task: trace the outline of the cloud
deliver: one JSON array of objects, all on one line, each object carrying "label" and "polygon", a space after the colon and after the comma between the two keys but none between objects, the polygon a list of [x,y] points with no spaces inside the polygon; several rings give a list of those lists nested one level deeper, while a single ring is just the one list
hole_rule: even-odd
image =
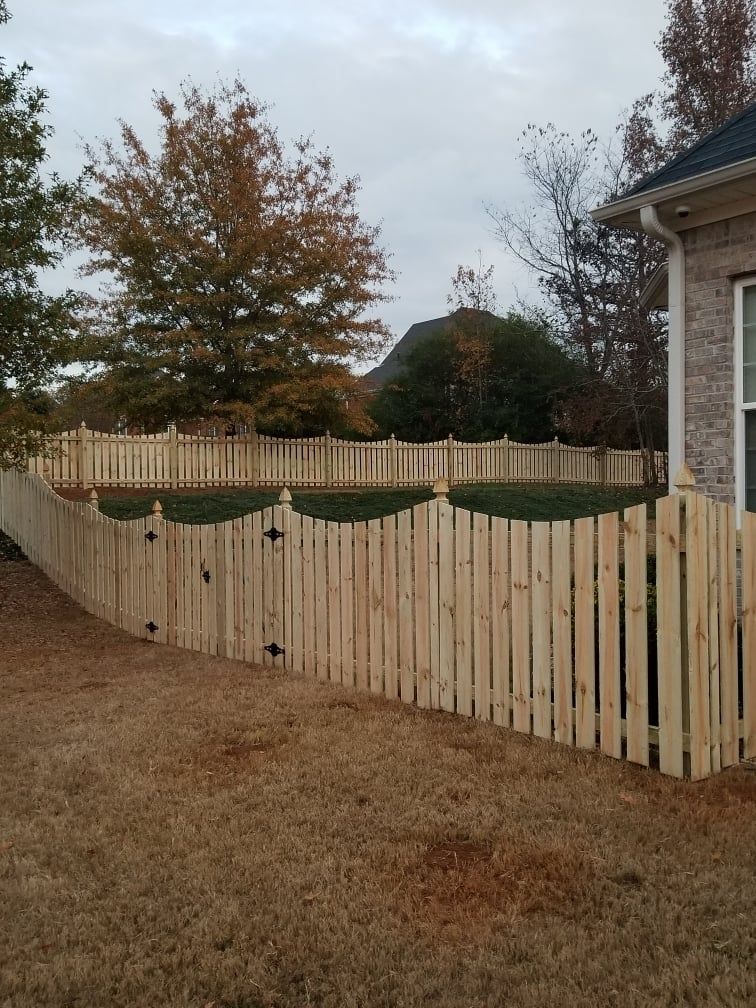
[{"label": "cloud", "polygon": [[344,0],[217,0],[212,4],[195,0],[135,0],[127,5],[117,0],[36,0],[32,5],[10,0],[14,19],[3,29],[5,58],[11,63],[27,59],[34,67],[34,79],[47,89],[54,136],[50,144],[50,166],[65,175],[76,175],[82,163],[80,140],[117,135],[117,119],[126,119],[149,144],[154,143],[158,121],[150,102],[153,89],[176,95],[179,81],[191,75],[201,85],[240,74],[254,94],[273,105],[271,116],[285,139],[312,133],[318,146],[330,148],[341,175],[361,175],[360,208],[367,221],[383,223],[383,238],[399,274],[394,302],[384,307],[384,316],[398,337],[415,321],[443,313],[456,264],[474,262],[476,248],[494,265],[499,299],[505,306],[533,283],[492,238],[483,204],[514,205],[528,197],[517,167],[517,137],[528,122],[552,121],[568,131],[590,127],[608,134],[625,106],[655,86],[662,66],[654,46],[664,15],[659,0],[638,0],[632,5],[609,4],[604,0],[474,0],[463,7],[455,0],[363,0],[358,4]]}]

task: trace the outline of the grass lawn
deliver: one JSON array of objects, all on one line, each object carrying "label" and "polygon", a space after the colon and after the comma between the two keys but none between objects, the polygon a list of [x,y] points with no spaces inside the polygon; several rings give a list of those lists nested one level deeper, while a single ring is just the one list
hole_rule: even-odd
[{"label": "grass lawn", "polygon": [[[458,487],[449,494],[451,503],[473,511],[517,519],[538,520],[567,519],[617,510],[644,501],[651,502],[666,491],[661,488],[608,488],[586,485],[483,484]],[[186,493],[158,490],[140,491],[133,495],[126,491],[117,495],[105,487],[101,492],[101,511],[112,518],[133,519],[148,514],[155,498],[160,498],[165,518],[173,521],[196,524],[221,522],[277,503],[278,491],[226,490]],[[292,491],[296,510],[314,517],[345,522],[367,520],[407,509],[432,497],[430,490],[423,488],[345,492]]]},{"label": "grass lawn", "polygon": [[415,1008],[616,1008],[742,1006],[756,1003],[756,891],[752,882],[756,842],[756,774],[742,767],[700,784],[676,782],[651,771],[450,715],[419,711],[352,691],[134,639],[86,615],[24,560],[0,561],[0,989],[0,1005],[16,1008],[168,1008]]}]

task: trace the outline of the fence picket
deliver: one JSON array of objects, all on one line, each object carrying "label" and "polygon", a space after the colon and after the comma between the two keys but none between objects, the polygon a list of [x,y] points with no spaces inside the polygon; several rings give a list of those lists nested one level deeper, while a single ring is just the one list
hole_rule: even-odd
[{"label": "fence picket", "polygon": [[680,561],[680,496],[675,496],[656,501],[657,658],[659,721],[659,755],[660,769],[671,776],[682,777],[684,769],[683,747],[682,692],[682,663]]},{"label": "fence picket", "polygon": [[645,766],[649,766],[648,696],[647,547],[647,512],[645,503],[625,510],[624,517],[625,611],[625,648],[627,755],[628,760]]},{"label": "fence picket", "polygon": [[509,523],[506,519],[492,518],[491,523],[492,631],[492,661],[493,721],[498,725],[509,726],[511,705],[510,660],[510,588],[509,561]]},{"label": "fence picket", "polygon": [[618,543],[618,517],[615,513],[598,516],[599,579],[598,583],[599,621],[599,690],[600,748],[603,753],[617,758],[621,757],[620,645],[620,637]]},{"label": "fence picket", "polygon": [[370,690],[375,693],[383,693],[383,590],[382,563],[382,526],[380,518],[367,522],[368,552],[368,586],[369,612]]},{"label": "fence picket", "polygon": [[415,699],[415,670],[413,600],[413,572],[412,511],[403,511],[397,517],[398,573],[398,625],[399,647],[400,695],[403,702],[412,704]]},{"label": "fence picket", "polygon": [[570,595],[571,579],[570,544],[570,521],[556,521],[551,524],[552,551],[551,555],[553,646],[554,738],[564,744],[573,745],[573,732],[572,717],[573,701],[572,626],[572,607]]},{"label": "fence picket", "polygon": [[472,683],[472,595],[471,572],[471,531],[470,527],[471,513],[465,510],[455,509],[455,565],[454,588],[454,625],[456,668],[456,711],[466,716],[471,716],[473,712]]},{"label": "fence picket", "polygon": [[382,560],[383,568],[383,616],[382,627],[383,633],[384,687],[385,695],[391,700],[399,697],[399,673],[397,647],[398,636],[397,615],[397,521],[395,515],[389,515],[383,518]]},{"label": "fence picket", "polygon": [[716,504],[718,533],[719,615],[721,743],[721,762],[723,767],[731,766],[738,761],[738,719],[737,590],[736,516],[734,507],[723,503]]},{"label": "fence picket", "polygon": [[354,644],[355,636],[353,612],[354,586],[353,559],[353,530],[351,525],[341,525],[339,590],[340,594],[341,662],[341,682],[348,687],[354,685],[355,679]]},{"label": "fence picket", "polygon": [[685,494],[686,527],[687,593],[687,639],[691,776],[695,780],[709,775],[711,768],[711,744],[709,666],[708,541],[707,519],[708,511],[706,499],[695,494]]},{"label": "fence picket", "polygon": [[341,682],[342,675],[341,662],[341,614],[340,551],[340,526],[334,522],[326,522],[327,548],[327,583],[326,588],[328,635],[328,678],[333,682]]},{"label": "fence picket", "polygon": [[582,748],[594,749],[596,744],[595,697],[596,668],[595,663],[595,595],[594,518],[588,517],[574,521],[575,581],[575,647],[576,745]]},{"label": "fence picket", "polygon": [[511,632],[512,652],[513,700],[513,726],[517,731],[529,733],[531,729],[530,678],[530,595],[528,549],[528,523],[514,519],[510,524],[511,556],[511,608],[512,627]]},{"label": "fence picket", "polygon": [[354,524],[354,562],[355,596],[354,604],[355,620],[355,683],[357,688],[365,690],[369,689],[369,607],[368,572],[368,551],[367,525],[363,522]]},{"label": "fence picket", "polygon": [[455,638],[454,615],[455,596],[454,591],[454,513],[450,505],[441,502],[438,506],[438,580],[439,642],[438,648],[439,658],[439,705],[442,710],[453,712],[455,699]]},{"label": "fence picket", "polygon": [[756,513],[744,512],[742,516],[742,608],[743,662],[742,673],[743,693],[742,697],[743,717],[743,758],[747,760],[756,758]]},{"label": "fence picket", "polygon": [[531,548],[532,554],[531,575],[532,597],[532,625],[533,733],[538,737],[551,738],[552,732],[551,697],[552,669],[551,642],[551,624],[552,620],[551,601],[550,526],[544,522],[534,522],[531,526]]},{"label": "fence picket", "polygon": [[415,612],[415,659],[416,681],[416,700],[418,707],[426,709],[431,708],[430,586],[429,535],[428,531],[429,513],[429,505],[425,503],[417,506],[413,511],[414,534],[413,539],[413,565]]},{"label": "fence picket", "polygon": [[473,659],[476,718],[487,721],[491,719],[492,692],[491,687],[491,581],[489,519],[486,515],[474,514],[473,519]]}]

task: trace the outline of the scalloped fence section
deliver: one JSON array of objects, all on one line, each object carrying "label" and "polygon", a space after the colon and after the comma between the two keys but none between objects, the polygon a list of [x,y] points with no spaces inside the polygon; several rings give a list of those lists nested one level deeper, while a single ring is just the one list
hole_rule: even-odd
[{"label": "scalloped fence section", "polygon": [[458,442],[451,438],[436,443],[416,444],[391,439],[371,442],[352,442],[326,436],[313,438],[273,438],[254,433],[230,439],[178,434],[175,429],[156,435],[128,436],[99,433],[83,427],[52,437],[49,456],[29,459],[28,471],[42,475],[53,487],[115,487],[192,488],[214,486],[398,487],[432,485],[437,478],[446,478],[451,484],[501,482],[588,483],[613,486],[642,485],[654,480],[663,484],[667,478],[667,458],[664,452],[649,453],[567,446],[555,441],[539,444],[520,444],[507,438],[480,444]]},{"label": "scalloped fence section", "polygon": [[739,532],[734,509],[690,492],[658,500],[653,525],[644,503],[617,514],[567,521],[530,523],[474,514],[436,500],[379,520],[349,524],[326,522],[277,506],[218,525],[186,526],[156,518],[117,523],[86,504],[62,500],[36,475],[0,472],[0,526],[55,583],[94,615],[145,639],[260,664],[370,692],[422,708],[446,711],[661,770],[673,776],[700,779],[756,754],[756,514],[743,513]]}]

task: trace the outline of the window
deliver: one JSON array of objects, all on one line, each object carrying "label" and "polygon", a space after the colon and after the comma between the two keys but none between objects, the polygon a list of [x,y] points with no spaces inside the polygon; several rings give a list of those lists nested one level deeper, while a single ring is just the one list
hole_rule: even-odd
[{"label": "window", "polygon": [[756,512],[756,278],[741,282],[736,294],[736,460],[737,506]]}]

